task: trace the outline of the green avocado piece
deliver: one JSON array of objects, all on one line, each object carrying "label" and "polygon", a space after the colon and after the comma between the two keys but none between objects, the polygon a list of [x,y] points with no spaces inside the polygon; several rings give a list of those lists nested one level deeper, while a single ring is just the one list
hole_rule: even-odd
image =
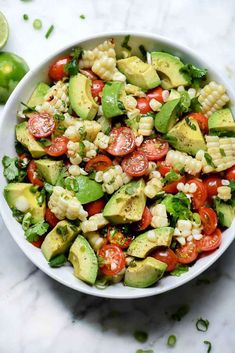
[{"label": "green avocado piece", "polygon": [[27,103],[28,106],[32,108],[38,105],[40,105],[44,102],[44,98],[48,91],[50,87],[46,83],[42,82],[40,82],[36,87]]},{"label": "green avocado piece", "polygon": [[137,180],[139,181],[134,180],[127,184],[123,186],[117,191],[113,195],[107,203],[103,211],[104,217],[108,219],[111,223],[118,224],[130,223],[141,220],[144,209],[146,202],[146,197],[144,191],[145,183],[143,179]]},{"label": "green avocado piece", "polygon": [[[162,246],[164,246],[169,247],[171,243],[172,239],[172,236],[174,232],[174,229],[170,227],[160,227],[162,228],[153,229],[146,232],[138,236],[133,240],[128,249],[127,252],[128,255],[140,258],[144,258],[153,250],[157,247]],[[151,240],[148,239],[151,234]]]},{"label": "green avocado piece", "polygon": [[225,137],[228,132],[229,136],[230,136],[233,132],[235,136],[235,123],[231,110],[227,108],[214,112],[209,118],[208,121],[209,132],[212,133],[219,133],[221,136],[221,132]]},{"label": "green avocado piece", "polygon": [[72,243],[76,237],[80,229],[76,226],[65,220],[58,222],[56,226],[47,234],[42,244],[41,249],[43,254],[47,261],[49,261],[56,256],[65,253],[70,247]]},{"label": "green avocado piece", "polygon": [[41,206],[40,206],[37,200],[41,192],[37,192],[33,193],[31,189],[33,185],[29,183],[9,183],[4,189],[4,196],[10,208],[16,208],[17,203],[22,202],[28,203],[29,207],[25,212],[25,213],[30,212],[32,216],[32,223],[34,224],[44,220],[44,217],[46,208],[46,204],[45,200]]},{"label": "green avocado piece", "polygon": [[189,117],[187,117],[175,125],[167,134],[167,138],[169,142],[174,148],[178,150],[189,154],[195,156],[198,150],[206,150],[206,146],[204,138],[199,126],[196,120]]},{"label": "green avocado piece", "polygon": [[223,202],[222,202],[216,198],[214,201],[214,204],[216,212],[218,216],[218,218],[220,225],[228,228],[231,226],[235,216],[235,208],[230,205]]},{"label": "green avocado piece", "polygon": [[19,142],[25,147],[28,149],[31,154],[33,158],[39,158],[45,155],[46,153],[43,148],[29,132],[28,129],[28,121],[27,123],[26,121],[16,125],[16,137]]},{"label": "green avocado piece", "polygon": [[176,91],[178,90],[172,89],[170,91],[169,97],[167,98],[167,102],[177,99],[180,99],[181,97],[180,92]]},{"label": "green avocado piece", "polygon": [[162,133],[166,133],[175,125],[177,117],[177,109],[180,102],[180,99],[176,99],[165,103],[162,107],[159,113],[156,114],[155,119],[155,127],[158,131]]},{"label": "green avocado piece", "polygon": [[113,82],[107,82],[102,92],[102,107],[104,115],[106,118],[110,118],[118,116],[123,115],[125,111],[124,107],[120,99],[122,93],[124,89],[124,83],[122,82],[115,81]]},{"label": "green avocado piece", "polygon": [[96,255],[94,251],[87,240],[83,236],[79,235],[74,242],[70,249],[69,256],[69,260],[72,264],[74,268],[74,275],[81,280],[87,283],[92,285],[95,283],[98,271],[98,261]]},{"label": "green avocado piece", "polygon": [[63,166],[63,161],[58,161],[46,159],[43,159],[39,160],[35,160],[36,165],[43,178],[49,183],[53,185],[55,185],[58,178],[60,174],[61,170]]},{"label": "green avocado piece", "polygon": [[184,66],[182,62],[179,58],[168,53],[162,52],[153,52],[151,53],[152,63],[153,67],[156,69],[162,81],[161,85],[165,89],[169,89],[174,88],[180,86],[185,86],[189,85],[190,81],[189,77],[185,74],[180,71]]},{"label": "green avocado piece", "polygon": [[131,56],[131,57],[124,59],[118,60],[117,63],[118,68],[126,77],[128,82],[139,87],[144,90],[146,90],[157,87],[161,84],[161,81],[158,75],[152,65],[150,65],[144,62],[136,56]]},{"label": "green avocado piece", "polygon": [[145,288],[150,286],[156,283],[163,275],[168,265],[152,257],[147,257],[146,259],[138,261],[133,261],[127,269],[125,273],[124,282],[125,286],[140,288]]},{"label": "green avocado piece", "polygon": [[98,106],[92,96],[91,91],[91,80],[87,77],[79,73],[76,75],[71,77],[69,83],[69,97],[72,109],[74,110],[76,114],[84,120],[93,120],[96,115],[98,110]]},{"label": "green avocado piece", "polygon": [[86,204],[99,199],[104,195],[101,184],[100,184],[86,176],[80,176],[76,177],[76,179],[78,183],[79,190],[76,194],[77,199],[82,203],[80,204]]}]

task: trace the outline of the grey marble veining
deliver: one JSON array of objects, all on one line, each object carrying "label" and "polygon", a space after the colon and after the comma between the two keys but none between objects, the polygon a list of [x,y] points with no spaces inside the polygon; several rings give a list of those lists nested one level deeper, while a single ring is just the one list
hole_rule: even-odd
[{"label": "grey marble veining", "polygon": [[[1,254],[0,259],[0,353],[45,353],[51,351],[59,353],[133,353],[138,349],[152,349],[156,352],[195,353],[206,352],[207,348],[203,343],[204,339],[211,341],[213,346],[212,353],[235,353],[235,338],[234,334],[235,320],[234,310],[235,304],[235,247],[233,243],[219,261],[208,271],[198,278],[210,279],[211,284],[198,284],[198,279],[180,288],[160,296],[138,300],[107,300],[84,295],[65,287],[46,276],[27,259],[14,242],[0,219]],[[235,4],[233,0],[118,0],[66,0],[34,0],[27,2],[16,0],[0,0],[0,10],[6,14],[10,24],[11,34],[6,49],[22,55],[32,68],[46,56],[66,44],[89,34],[105,31],[126,30],[135,30],[161,34],[189,46],[218,67],[231,83],[235,84],[234,70],[235,54],[234,46],[235,40]],[[53,23],[55,27],[55,31],[49,40],[45,40],[42,31],[36,32],[29,23],[23,21],[22,16],[25,12],[29,15],[30,19],[39,18],[43,19],[44,31]],[[190,311],[179,323],[170,318],[178,307],[184,304],[190,305]],[[149,339],[147,343],[141,344],[135,341],[132,334],[137,329],[149,331]],[[211,322],[207,333],[198,332],[195,327],[196,320],[202,316]],[[177,334],[177,344],[173,350],[166,346],[167,337],[171,334]],[[80,14],[85,14],[86,20],[79,19]]]}]

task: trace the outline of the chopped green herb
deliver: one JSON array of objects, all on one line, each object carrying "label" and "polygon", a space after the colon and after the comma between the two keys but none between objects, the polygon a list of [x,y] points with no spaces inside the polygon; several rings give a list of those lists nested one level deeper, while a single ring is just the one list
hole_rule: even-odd
[{"label": "chopped green herb", "polygon": [[15,219],[20,223],[23,221],[24,213],[15,208],[12,208],[12,214]]},{"label": "chopped green herb", "polygon": [[43,221],[41,221],[37,223],[28,228],[25,233],[26,239],[30,242],[36,241],[38,240],[40,236],[44,235],[47,231],[49,227],[49,224]]},{"label": "chopped green herb", "polygon": [[64,121],[65,119],[64,115],[62,114],[55,114],[54,117],[54,119],[58,122]]},{"label": "chopped green herb", "polygon": [[213,167],[215,167],[215,163],[214,165],[212,158],[209,153],[205,152],[204,155],[204,157],[206,161],[208,164],[209,165]]},{"label": "chopped green herb", "polygon": [[187,64],[179,70],[181,71],[181,72],[187,75],[188,79],[189,79],[192,86],[196,88],[199,88],[201,84],[206,77],[207,73],[207,69],[202,69],[192,64]]},{"label": "chopped green herb", "polygon": [[198,98],[199,97],[195,97],[191,99],[191,102],[189,110],[191,112],[201,112],[202,110],[201,104],[199,103]]},{"label": "chopped green herb", "polygon": [[226,157],[226,154],[223,148],[221,148],[219,149],[221,156]]},{"label": "chopped green herb", "polygon": [[21,106],[22,104],[26,109],[23,110],[23,112],[24,114],[32,112],[36,112],[38,111],[34,108],[36,107],[30,107],[26,104],[23,102],[21,102]]},{"label": "chopped green herb", "polygon": [[164,180],[165,183],[170,183],[175,181],[179,181],[177,180],[181,179],[181,175],[180,175],[173,170],[172,170],[166,174]]},{"label": "chopped green herb", "polygon": [[40,207],[41,205],[42,207],[43,202],[44,203],[46,195],[46,192],[44,188],[43,188],[39,194],[38,198],[37,196],[37,201]]},{"label": "chopped green herb", "polygon": [[22,227],[25,232],[28,228],[29,228],[31,224],[32,216],[30,212],[27,212],[24,216],[22,222]]},{"label": "chopped green herb", "polygon": [[45,35],[45,38],[48,39],[51,34],[52,33],[54,29],[54,25],[51,25],[47,31]]},{"label": "chopped green herb", "polygon": [[145,343],[146,342],[148,338],[148,334],[144,331],[138,331],[140,330],[134,332],[134,336],[136,340],[142,343]]},{"label": "chopped green herb", "polygon": [[56,233],[60,235],[65,236],[68,234],[68,229],[67,225],[63,226],[58,226],[56,229]]},{"label": "chopped green herb", "polygon": [[48,194],[52,194],[53,190],[53,185],[52,185],[48,183],[44,183],[44,188]]},{"label": "chopped green herb", "polygon": [[66,189],[71,191],[78,192],[79,190],[79,186],[78,182],[76,178],[68,177],[65,180],[65,185]]},{"label": "chopped green herb", "polygon": [[26,13],[25,15],[24,13],[23,18],[25,21],[29,20],[29,17]]},{"label": "chopped green herb", "polygon": [[147,54],[147,50],[145,49],[144,45],[140,45],[139,48],[139,49],[143,57],[145,58]]},{"label": "chopped green herb", "polygon": [[192,123],[192,121],[187,117],[186,116],[185,120],[187,124],[192,130],[196,130],[196,125]]},{"label": "chopped green herb", "polygon": [[67,261],[67,259],[65,255],[63,254],[59,254],[61,255],[56,256],[49,261],[49,266],[53,268],[57,268],[63,266]]},{"label": "chopped green herb", "polygon": [[39,30],[42,28],[42,21],[40,19],[36,19],[33,21],[33,25],[34,29]]},{"label": "chopped green herb", "polygon": [[177,276],[178,277],[185,273],[189,271],[189,267],[187,266],[188,265],[178,264],[174,270],[169,273],[173,276]]},{"label": "chopped green herb", "polygon": [[80,19],[85,19],[86,18],[84,14],[81,14],[80,17]]},{"label": "chopped green herb", "polygon": [[208,345],[207,352],[208,353],[210,353],[212,349],[212,345],[210,341],[205,340],[205,341],[202,342],[207,345]]},{"label": "chopped green herb", "polygon": [[231,192],[234,192],[235,190],[235,180],[230,180],[230,184],[229,185],[231,189]]},{"label": "chopped green herb", "polygon": [[171,335],[168,337],[167,344],[169,347],[174,347],[176,343],[176,336],[175,335]]},{"label": "chopped green herb", "polygon": [[19,166],[19,158],[15,157],[12,158],[7,156],[4,156],[2,160],[4,171],[3,173],[8,182],[22,182],[25,177],[27,173],[27,164],[29,163],[24,163]]},{"label": "chopped green herb", "polygon": [[32,185],[30,188],[30,192],[32,193],[36,193],[38,190],[39,186],[35,185]]},{"label": "chopped green herb", "polygon": [[166,207],[167,212],[172,216],[172,220],[175,224],[179,217],[181,218],[179,219],[191,219],[192,217],[192,213],[190,209],[190,202],[186,195],[184,193],[180,192],[175,195],[168,194],[163,200],[162,202]]},{"label": "chopped green herb", "polygon": [[177,321],[181,321],[181,320],[189,311],[190,310],[189,305],[185,304],[185,305],[180,306],[175,313],[174,312],[171,316],[172,319]]},{"label": "chopped green herb", "polygon": [[[191,100],[189,95],[187,91],[183,91],[179,93],[181,94],[180,95],[179,112],[181,113],[185,113],[189,112],[189,109],[191,104]],[[190,127],[193,129],[191,126]]]},{"label": "chopped green herb", "polygon": [[131,51],[132,49],[128,44],[128,43],[130,39],[130,35],[126,35],[128,36],[125,36],[123,41],[121,45],[122,47],[127,49],[127,50]]},{"label": "chopped green herb", "polygon": [[64,68],[67,73],[71,76],[72,76],[76,75],[79,71],[77,60],[78,59],[72,59],[71,61],[66,64]]},{"label": "chopped green herb", "polygon": [[98,279],[96,280],[95,285],[96,288],[102,290],[106,289],[109,285],[109,282],[107,278],[103,277],[104,278]]},{"label": "chopped green herb", "polygon": [[208,329],[209,325],[209,321],[207,319],[203,319],[201,318],[197,320],[196,325],[197,330],[202,332],[206,332]]}]

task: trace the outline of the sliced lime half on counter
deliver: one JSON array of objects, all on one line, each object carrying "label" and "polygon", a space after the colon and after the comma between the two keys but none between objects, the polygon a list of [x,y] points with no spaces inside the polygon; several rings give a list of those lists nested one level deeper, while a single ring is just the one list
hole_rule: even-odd
[{"label": "sliced lime half on counter", "polygon": [[9,33],[9,28],[8,23],[4,15],[0,11],[0,49],[2,49],[6,44],[8,39]]}]

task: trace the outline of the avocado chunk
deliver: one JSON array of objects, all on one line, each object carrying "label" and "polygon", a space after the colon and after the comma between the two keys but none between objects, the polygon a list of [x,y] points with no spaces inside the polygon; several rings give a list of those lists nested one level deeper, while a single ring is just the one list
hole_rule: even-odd
[{"label": "avocado chunk", "polygon": [[102,107],[104,115],[106,118],[110,118],[118,116],[123,115],[125,111],[123,104],[120,99],[122,93],[124,89],[124,83],[115,81],[113,82],[107,82],[102,92]]},{"label": "avocado chunk", "polygon": [[28,129],[28,121],[27,123],[26,121],[16,125],[16,137],[19,142],[25,147],[28,149],[31,154],[33,158],[39,158],[45,155],[46,153],[43,148],[29,132]]},{"label": "avocado chunk", "polygon": [[74,110],[76,114],[84,120],[93,120],[96,115],[98,110],[98,106],[92,96],[91,91],[91,82],[89,78],[79,73],[76,75],[71,77],[69,83],[69,97],[72,109]]},{"label": "avocado chunk", "polygon": [[113,195],[107,203],[103,211],[103,216],[108,219],[111,223],[118,224],[130,223],[141,220],[144,209],[146,202],[146,197],[144,193],[145,181],[141,179],[137,181],[135,180],[123,186],[117,191]]},{"label": "avocado chunk", "polygon": [[235,208],[230,205],[220,201],[220,200],[216,198],[214,202],[215,207],[216,211],[220,225],[228,228],[231,226],[235,216]]},{"label": "avocado chunk", "polygon": [[[127,252],[128,255],[140,258],[144,258],[153,250],[157,247],[162,246],[164,246],[169,247],[171,243],[172,239],[172,236],[174,232],[174,229],[170,227],[160,227],[162,228],[153,229],[146,232],[138,236],[133,240],[128,249]],[[152,236],[153,234],[154,236],[153,238]],[[151,240],[148,239],[150,238]],[[151,234],[151,238],[150,237]]]},{"label": "avocado chunk", "polygon": [[181,96],[180,92],[176,91],[178,90],[172,89],[170,91],[169,97],[167,98],[167,102],[172,101],[170,100],[180,99],[181,97]]},{"label": "avocado chunk", "polygon": [[182,120],[173,127],[167,134],[167,138],[169,142],[174,148],[178,150],[189,154],[195,156],[198,150],[206,150],[206,146],[205,141],[197,121],[194,119],[187,117]]},{"label": "avocado chunk", "polygon": [[40,82],[36,87],[27,103],[28,106],[32,108],[38,105],[40,105],[44,102],[44,98],[48,91],[50,87],[46,83],[42,82]]},{"label": "avocado chunk", "polygon": [[78,191],[76,194],[77,199],[82,203],[80,204],[86,204],[99,199],[104,195],[101,184],[97,183],[96,181],[92,180],[87,176],[83,176],[81,175],[76,178],[76,180],[78,184]]},{"label": "avocado chunk", "polygon": [[94,251],[87,240],[83,236],[79,235],[74,242],[70,249],[69,256],[69,260],[72,264],[74,268],[74,275],[81,280],[87,283],[92,285],[95,283],[98,271],[98,261],[96,255]]},{"label": "avocado chunk", "polygon": [[208,121],[209,132],[212,133],[217,133],[221,136],[222,135],[226,136],[226,134],[230,136],[231,136],[233,132],[233,135],[235,135],[235,123],[231,110],[227,108],[214,112],[209,118]]},{"label": "avocado chunk", "polygon": [[139,87],[144,90],[146,90],[157,87],[161,84],[161,81],[153,66],[143,62],[142,60],[135,56],[131,56],[131,57],[124,59],[118,60],[117,64],[118,68],[126,77],[128,82]]},{"label": "avocado chunk", "polygon": [[8,204],[11,209],[16,208],[19,202],[24,202],[25,205],[29,204],[28,205],[28,209],[25,210],[25,213],[30,212],[32,217],[31,222],[34,224],[44,220],[44,217],[46,208],[46,204],[45,200],[41,206],[40,206],[37,200],[40,194],[40,192],[32,192],[31,189],[33,185],[29,183],[9,183],[4,189],[4,196]]},{"label": "avocado chunk", "polygon": [[185,74],[181,72],[181,70],[184,66],[184,65],[179,58],[168,53],[162,52],[153,52],[151,53],[152,63],[153,67],[156,69],[162,81],[161,84],[164,89],[169,89],[174,88],[180,86],[185,86],[189,85],[190,81],[188,76]]},{"label": "avocado chunk", "polygon": [[150,286],[156,283],[163,275],[167,267],[165,263],[158,260],[152,257],[147,257],[146,259],[132,262],[125,272],[124,283],[126,286],[140,288],[145,288]]},{"label": "avocado chunk", "polygon": [[56,226],[48,233],[43,242],[41,248],[43,254],[47,261],[49,261],[56,256],[65,253],[70,247],[72,243],[76,237],[79,231],[79,228],[65,220],[61,220],[63,221],[58,222]]},{"label": "avocado chunk", "polygon": [[175,125],[177,117],[177,110],[180,100],[181,99],[176,99],[168,102],[163,105],[159,113],[156,114],[155,119],[155,127],[158,131],[162,133],[166,133]]},{"label": "avocado chunk", "polygon": [[39,172],[46,181],[47,182],[53,185],[55,185],[58,178],[60,174],[61,170],[63,166],[63,161],[57,161],[46,159],[42,159],[40,160],[35,160],[35,162]]}]

